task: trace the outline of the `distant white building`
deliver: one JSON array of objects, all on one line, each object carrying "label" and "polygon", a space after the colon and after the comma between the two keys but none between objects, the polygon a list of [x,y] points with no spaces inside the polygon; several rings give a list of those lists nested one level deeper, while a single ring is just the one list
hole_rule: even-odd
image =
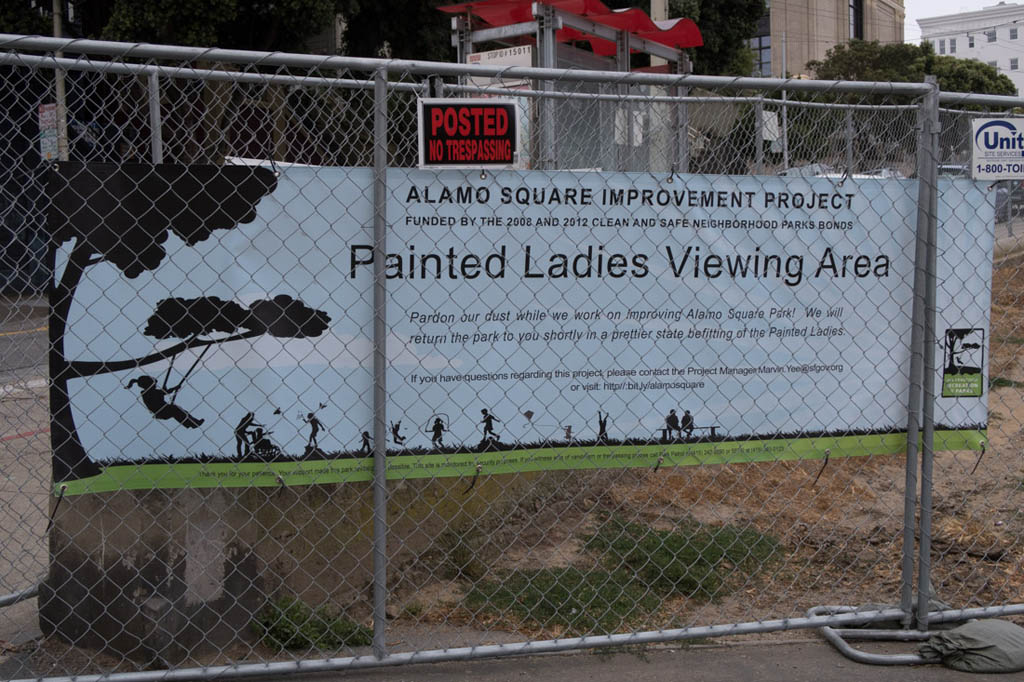
[{"label": "distant white building", "polygon": [[918,24],[922,33],[922,41],[926,40],[932,43],[937,54],[979,60],[995,67],[1013,81],[1019,94],[1024,90],[1024,4],[1001,2],[976,11],[919,19]]}]

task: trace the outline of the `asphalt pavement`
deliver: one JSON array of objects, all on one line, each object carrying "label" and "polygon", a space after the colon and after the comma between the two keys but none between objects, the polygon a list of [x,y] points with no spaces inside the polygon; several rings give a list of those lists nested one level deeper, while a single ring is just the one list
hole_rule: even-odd
[{"label": "asphalt pavement", "polygon": [[[526,657],[513,657],[455,663],[426,664],[304,676],[298,679],[310,682],[525,682],[675,682],[684,680],[698,682],[814,682],[832,680],[859,682],[955,682],[977,677],[936,665],[914,666],[877,666],[855,663],[844,657],[825,642],[813,638],[782,643],[750,643],[685,646],[665,646],[635,651],[611,653],[599,651]],[[910,653],[915,650],[909,645],[874,645],[868,649],[876,653]],[[1002,679],[1021,678],[1008,675]]]}]

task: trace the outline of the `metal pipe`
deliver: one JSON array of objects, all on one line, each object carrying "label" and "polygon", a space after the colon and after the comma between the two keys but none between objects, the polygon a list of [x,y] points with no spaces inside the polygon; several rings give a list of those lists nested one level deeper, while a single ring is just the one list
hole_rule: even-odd
[{"label": "metal pipe", "polygon": [[[783,160],[784,168],[788,169],[790,165],[788,138],[788,110],[786,102],[788,101],[787,90],[783,88],[782,93],[781,117]],[[782,39],[782,78],[788,78],[786,58],[787,54],[786,45],[786,32],[783,30]]]},{"label": "metal pipe", "polygon": [[[235,72],[141,64],[62,58],[16,53],[0,54],[0,65],[29,66],[35,68],[52,68],[73,71],[127,75],[155,75],[170,78],[238,83],[278,84],[282,85],[353,89],[374,89],[374,80],[349,79],[273,74]],[[419,93],[419,85],[412,83],[390,83],[390,90],[413,93]],[[500,91],[507,96],[507,90]]]},{"label": "metal pipe", "polygon": [[[555,123],[554,108],[554,101],[547,96],[539,100],[539,129],[538,142],[540,148],[534,158],[538,161],[541,169],[552,170],[556,164],[554,127]],[[555,69],[555,43],[554,8],[541,4],[538,20],[537,42],[539,59],[542,67],[549,71]],[[554,90],[553,80],[545,78],[541,81],[539,89],[546,95],[550,95]]]},{"label": "metal pipe", "polygon": [[[688,173],[690,165],[689,128],[689,110],[688,103],[689,87],[679,85],[676,99],[678,103],[675,108],[677,118],[676,125],[676,170],[681,173]],[[688,74],[693,70],[688,55],[680,49],[677,64],[678,71],[683,74]]]},{"label": "metal pipe", "polygon": [[830,627],[823,627],[820,631],[823,637],[846,657],[856,662],[873,665],[920,665],[939,662],[938,659],[927,658],[918,654],[874,654],[861,651],[851,646]]},{"label": "metal pipe", "polygon": [[[384,67],[389,73],[487,76],[491,77],[502,74],[510,78],[550,80],[556,79],[568,82],[608,82],[611,78],[624,83],[666,86],[685,85],[689,87],[800,91],[811,92],[830,91],[882,95],[920,96],[928,93],[926,84],[861,81],[818,81],[795,79],[771,79],[747,77],[686,76],[637,72],[626,73],[572,69],[551,69],[524,67],[501,67],[409,60],[388,60],[339,56],[323,56],[278,52],[266,52],[125,43],[108,41],[63,39],[0,33],[0,50],[31,50],[51,52],[61,50],[73,53],[162,60],[222,62],[263,66],[280,66],[315,69],[372,71]],[[1024,106],[1024,98],[998,98],[1008,100],[1010,105]]]},{"label": "metal pipe", "polygon": [[16,592],[0,596],[0,608],[12,605],[35,597],[38,595],[39,585],[36,585],[29,588]]},{"label": "metal pipe", "polygon": [[[65,74],[60,68],[54,70],[57,136],[58,158],[62,161],[69,161],[69,145],[67,119]],[[62,38],[63,20],[63,0],[52,0],[52,22],[54,38]],[[63,55],[58,49],[54,55],[59,58]]]},{"label": "metal pipe", "polygon": [[386,638],[387,566],[387,495],[386,462],[387,429],[386,418],[387,394],[387,297],[385,264],[387,235],[386,231],[388,122],[387,105],[387,72],[383,67],[375,72],[374,107],[374,230],[374,323],[373,334],[374,342],[373,365],[374,376],[373,409],[374,414],[373,431],[374,435],[373,450],[374,469],[373,480],[373,655],[379,660],[387,657]]},{"label": "metal pipe", "polygon": [[[154,65],[50,57],[20,53],[0,53],[0,65],[30,66],[34,68],[59,68],[69,71],[124,74],[128,75],[157,73],[160,77],[227,82],[268,83],[297,86],[355,89],[373,89],[374,80],[346,79],[292,75],[234,72]],[[571,92],[548,92],[536,90],[514,90],[514,97],[595,100],[620,102],[624,100],[664,103],[752,103],[760,101],[766,104],[781,105],[781,99],[751,97],[705,96],[650,96],[630,95],[626,96]],[[836,104],[787,100],[787,105],[792,108],[870,110],[918,110],[918,105],[892,105]],[[444,84],[445,89],[453,93],[493,94],[507,97],[511,94],[508,89]],[[419,93],[420,85],[395,82],[388,86],[393,91]],[[495,77],[500,77],[513,67],[506,67]]]},{"label": "metal pipe", "polygon": [[925,641],[929,639],[932,633],[916,630],[872,629],[839,629],[829,628],[836,634],[846,640],[883,641]]},{"label": "metal pipe", "polygon": [[918,580],[917,627],[922,630],[928,630],[929,600],[931,596],[930,567],[931,537],[934,442],[936,320],[937,242],[937,170],[939,147],[938,83],[936,76],[927,76],[925,81],[934,87],[934,92],[925,98],[925,113],[929,121],[927,176],[921,177],[920,182],[927,183],[929,191],[925,302],[925,326],[924,343],[922,438],[921,463],[920,534],[918,564]]},{"label": "metal pipe", "polygon": [[[939,103],[965,105],[977,105],[1001,108],[1012,108],[1021,107],[1023,98],[1019,97],[968,93],[940,92],[939,97]],[[956,113],[964,113],[961,111],[956,109]]]},{"label": "metal pipe", "polygon": [[928,623],[953,622],[963,621],[971,619],[990,618],[1017,615],[1024,615],[1024,603],[1019,603],[1000,606],[967,608],[963,609],[952,609],[929,612],[928,617]]},{"label": "metal pipe", "polygon": [[149,111],[151,134],[151,151],[153,164],[163,164],[162,121],[161,117],[159,75],[155,73],[149,73],[148,80]]},{"label": "metal pipe", "polygon": [[[384,659],[366,656],[271,663],[200,667],[166,670],[48,678],[48,682],[181,682],[214,678],[226,679],[277,676],[293,673],[307,673],[477,659],[560,652],[605,647],[659,643],[702,638],[815,628],[831,625],[854,624],[898,620],[903,613],[897,608],[732,624],[608,635],[431,650],[387,655]],[[37,682],[34,678],[13,682]],[[818,607],[832,610],[849,607]]]},{"label": "metal pipe", "polygon": [[763,101],[759,99],[754,103],[755,121],[755,174],[764,175],[764,112]]},{"label": "metal pipe", "polygon": [[931,161],[931,112],[935,106],[936,86],[929,83],[930,95],[922,101],[918,119],[920,128],[918,147],[918,200],[910,355],[909,391],[907,401],[908,411],[905,474],[904,508],[900,603],[905,615],[902,621],[903,627],[909,627],[913,618],[913,593],[915,534],[916,525],[918,449],[920,434],[920,414],[922,398],[926,304],[926,284],[928,264],[929,213],[930,209],[929,165]]},{"label": "metal pipe", "polygon": [[845,122],[846,130],[845,143],[847,175],[853,175],[854,171],[854,164],[853,141],[854,132],[853,119],[853,110],[849,107],[845,113]]}]

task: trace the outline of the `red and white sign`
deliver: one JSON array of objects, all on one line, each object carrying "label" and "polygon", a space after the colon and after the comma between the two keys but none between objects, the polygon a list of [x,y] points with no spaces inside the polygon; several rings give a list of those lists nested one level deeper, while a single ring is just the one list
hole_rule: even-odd
[{"label": "red and white sign", "polygon": [[419,99],[419,167],[452,168],[467,167],[511,168],[516,160],[518,149],[518,107],[513,100],[492,98],[476,99],[435,99]]}]

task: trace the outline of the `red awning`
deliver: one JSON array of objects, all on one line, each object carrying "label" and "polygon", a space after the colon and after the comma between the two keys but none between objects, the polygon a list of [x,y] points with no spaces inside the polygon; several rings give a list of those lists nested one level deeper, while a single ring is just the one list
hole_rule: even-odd
[{"label": "red awning", "polygon": [[[634,36],[664,45],[674,49],[703,46],[703,40],[697,25],[691,19],[679,19],[657,24],[642,10],[636,8],[618,11],[612,11],[599,0],[548,0],[547,4],[569,13],[585,17],[592,21],[615,29],[628,31]],[[491,26],[498,27],[532,20],[532,0],[479,0],[438,7],[441,11],[452,14],[472,14]],[[557,31],[556,38],[559,42],[588,40],[596,54],[609,57],[617,52],[614,42],[598,38],[570,28]]]}]

